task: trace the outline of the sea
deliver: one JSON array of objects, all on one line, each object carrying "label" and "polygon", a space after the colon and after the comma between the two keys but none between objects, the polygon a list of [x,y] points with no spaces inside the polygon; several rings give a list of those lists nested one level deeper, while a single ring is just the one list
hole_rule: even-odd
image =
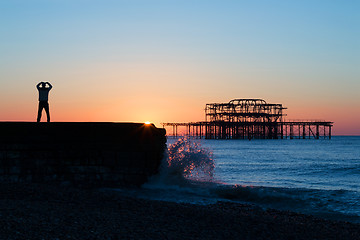
[{"label": "sea", "polygon": [[159,174],[153,177],[139,189],[116,189],[119,193],[140,198],[173,202],[205,205],[220,202],[233,202],[252,205],[264,209],[275,209],[308,214],[331,220],[360,223],[360,136],[334,136],[330,139],[285,139],[269,140],[262,139],[242,140],[210,140],[181,137],[176,139],[168,137],[167,144],[168,150],[162,164]]}]

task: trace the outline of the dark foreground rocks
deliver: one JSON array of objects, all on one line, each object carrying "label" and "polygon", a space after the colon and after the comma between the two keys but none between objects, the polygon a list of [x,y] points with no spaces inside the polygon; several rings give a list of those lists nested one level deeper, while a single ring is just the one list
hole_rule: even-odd
[{"label": "dark foreground rocks", "polygon": [[181,204],[122,197],[115,192],[98,189],[79,189],[71,187],[35,184],[6,184],[0,183],[0,239],[343,239],[360,239],[360,224],[324,220],[310,216],[275,210],[264,211],[255,207],[240,204],[220,203],[213,205],[202,206],[187,204]]}]

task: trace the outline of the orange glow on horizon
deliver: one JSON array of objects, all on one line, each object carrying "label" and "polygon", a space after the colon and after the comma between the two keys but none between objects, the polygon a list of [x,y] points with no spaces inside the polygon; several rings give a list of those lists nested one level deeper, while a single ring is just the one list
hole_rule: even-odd
[{"label": "orange glow on horizon", "polygon": [[[153,124],[157,127],[162,127],[161,123],[170,122],[193,122],[205,120],[204,110],[203,110],[205,103],[198,100],[191,105],[189,102],[185,101],[179,103],[179,99],[168,99],[164,102],[160,99],[153,99],[149,105],[136,104],[128,104],[124,101],[113,102],[112,104],[91,104],[79,103],[73,105],[54,101],[50,101],[50,113],[52,121],[57,122],[138,122],[146,124]],[[360,135],[360,113],[354,112],[357,107],[353,105],[348,107],[336,106],[314,106],[310,107],[300,104],[283,104],[289,109],[285,110],[287,120],[295,119],[310,120],[315,119],[335,122],[332,131],[333,135]],[[3,104],[3,110],[0,121],[36,121],[37,107],[37,102],[34,100],[32,104],[28,103],[23,105],[19,104],[7,105]],[[173,129],[169,128],[169,131]]]},{"label": "orange glow on horizon", "polygon": [[[253,96],[264,99],[267,103],[281,103],[285,108],[286,119],[300,119],[307,120],[318,119],[335,122],[332,131],[333,135],[360,135],[360,107],[357,101],[349,101],[345,99],[336,99],[317,101],[313,99],[292,98],[288,96],[277,98],[263,94],[250,92],[246,94],[236,93],[225,96],[210,92],[193,92],[176,87],[176,91],[169,91],[161,85],[153,86],[147,85],[141,88],[134,84],[130,83],[122,88],[115,83],[113,88],[104,88],[98,85],[91,86],[85,90],[69,89],[61,82],[51,81],[54,87],[50,94],[49,99],[51,120],[55,122],[134,122],[143,123],[150,122],[157,127],[162,127],[161,123],[172,122],[196,122],[205,120],[204,108],[206,103],[221,102],[227,102],[232,99]],[[37,97],[36,82],[30,86],[26,86],[27,91],[21,94],[17,92],[0,96],[0,121],[36,121],[38,102]],[[191,76],[181,76],[185,79]],[[169,87],[174,87],[171,83]]]}]

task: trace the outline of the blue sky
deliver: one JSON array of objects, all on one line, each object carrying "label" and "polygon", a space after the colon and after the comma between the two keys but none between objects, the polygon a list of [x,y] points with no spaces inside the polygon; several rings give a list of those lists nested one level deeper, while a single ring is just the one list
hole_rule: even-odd
[{"label": "blue sky", "polygon": [[[90,119],[96,121],[140,121],[149,120],[158,123],[162,121],[192,121],[203,120],[203,107],[210,102],[226,102],[234,98],[263,98],[269,102],[282,103],[289,108],[288,113],[290,118],[323,118],[340,123],[340,130],[347,133],[356,129],[360,130],[360,100],[358,93],[360,86],[360,1],[354,1],[211,1],[207,0],[157,1],[74,1],[58,0],[28,1],[6,0],[0,2],[0,86],[1,96],[0,110],[6,113],[2,120],[32,120],[36,106],[36,93],[32,87],[39,81],[51,81],[54,86],[52,94],[54,119],[65,121]],[[21,114],[11,109],[24,108]],[[351,124],[352,130],[344,130]]]}]

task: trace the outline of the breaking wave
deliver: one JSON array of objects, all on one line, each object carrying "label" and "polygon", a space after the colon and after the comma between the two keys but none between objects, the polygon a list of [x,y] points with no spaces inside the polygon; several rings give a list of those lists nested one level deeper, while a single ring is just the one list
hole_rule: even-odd
[{"label": "breaking wave", "polygon": [[214,176],[214,171],[215,165],[212,153],[211,151],[201,146],[199,142],[194,141],[184,137],[180,139],[168,148],[167,166],[165,169],[165,173],[173,175],[179,175],[183,177],[188,179],[208,181],[212,181]]},{"label": "breaking wave", "polygon": [[[195,204],[213,204],[219,201],[225,201],[251,204],[255,204],[260,207],[294,211],[337,220],[344,220],[360,222],[360,216],[348,210],[343,203],[350,204],[356,206],[359,202],[359,196],[357,192],[344,190],[324,190],[277,187],[253,186],[232,185],[219,182],[216,178],[215,169],[215,164],[213,153],[208,149],[202,146],[198,141],[187,138],[181,138],[169,146],[166,156],[163,161],[159,174],[153,177],[138,190],[126,190],[128,194],[142,198],[157,200],[176,202],[183,202]],[[360,207],[358,207],[356,212],[360,212]]]}]

